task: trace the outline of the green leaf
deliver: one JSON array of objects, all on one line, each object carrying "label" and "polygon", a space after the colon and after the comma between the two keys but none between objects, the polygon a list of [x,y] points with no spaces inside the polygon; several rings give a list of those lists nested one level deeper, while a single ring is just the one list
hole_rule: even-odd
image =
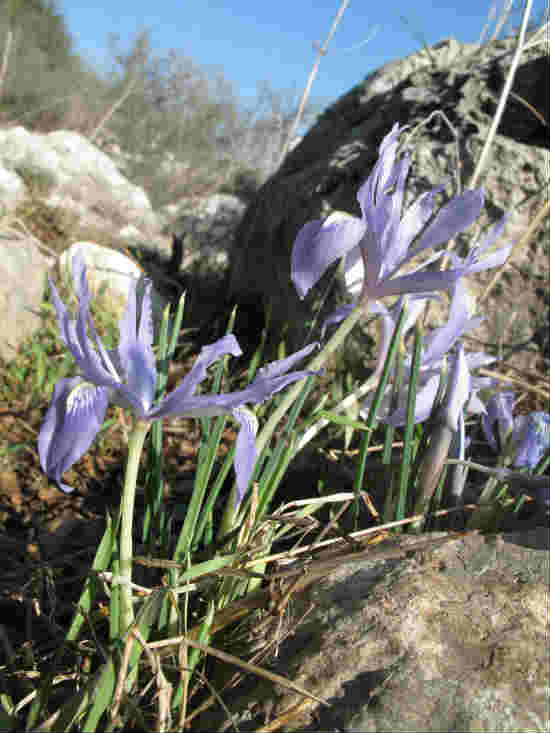
[{"label": "green leaf", "polygon": [[[86,580],[84,585],[84,589],[77,604],[77,610],[66,636],[66,641],[76,641],[83,623],[85,619],[84,613],[89,613],[94,598],[97,591],[97,585],[98,581],[95,573],[91,573]],[[102,572],[109,566],[113,552],[114,542],[118,531],[119,517],[117,512],[113,521],[108,515],[106,529],[95,556],[91,569],[97,572]]]},{"label": "green leaf", "polygon": [[94,733],[97,729],[99,721],[104,712],[111,703],[115,687],[116,675],[115,666],[111,655],[103,667],[94,687],[93,698],[93,703],[82,729],[84,733]]}]

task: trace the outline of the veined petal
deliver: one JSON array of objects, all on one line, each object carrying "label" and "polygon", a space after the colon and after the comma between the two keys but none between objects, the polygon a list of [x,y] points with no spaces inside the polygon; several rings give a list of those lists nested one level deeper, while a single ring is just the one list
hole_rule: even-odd
[{"label": "veined petal", "polygon": [[365,231],[365,225],[362,220],[342,212],[333,212],[323,224],[318,220],[306,223],[299,231],[293,246],[291,258],[291,277],[300,298],[304,298],[307,293],[318,281],[330,265],[344,255],[359,243]]},{"label": "veined petal", "polygon": [[236,475],[236,485],[237,489],[236,500],[236,507],[240,504],[247,490],[252,472],[257,459],[257,454],[255,446],[255,439],[258,428],[258,422],[254,414],[250,411],[243,408],[236,408],[232,410],[233,417],[240,423],[240,429],[236,441],[234,464]]},{"label": "veined petal", "polygon": [[77,377],[69,379],[61,379],[55,385],[51,403],[48,409],[41,427],[38,442],[38,446],[41,468],[64,492],[69,492],[73,489],[61,481],[62,474],[68,469],[86,452],[103,424],[108,403],[109,394],[107,389],[90,384]]}]

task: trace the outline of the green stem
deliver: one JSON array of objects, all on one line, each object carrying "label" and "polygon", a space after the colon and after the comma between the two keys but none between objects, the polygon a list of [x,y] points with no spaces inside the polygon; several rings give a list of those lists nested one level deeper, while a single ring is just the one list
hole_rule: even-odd
[{"label": "green stem", "polygon": [[136,488],[139,464],[145,438],[150,426],[149,422],[136,420],[132,431],[129,436],[128,453],[121,507],[120,552],[120,626],[119,633],[126,634],[134,621],[131,584],[132,576],[132,528]]},{"label": "green stem", "polygon": [[[350,315],[346,318],[321,351],[305,368],[309,370],[319,370],[325,363],[330,355],[337,350],[359,320],[362,314],[367,312],[368,302],[354,309]],[[257,455],[261,454],[263,449],[272,436],[281,419],[288,411],[303,389],[303,380],[300,380],[286,393],[278,407],[272,414],[257,437],[256,442]]]}]

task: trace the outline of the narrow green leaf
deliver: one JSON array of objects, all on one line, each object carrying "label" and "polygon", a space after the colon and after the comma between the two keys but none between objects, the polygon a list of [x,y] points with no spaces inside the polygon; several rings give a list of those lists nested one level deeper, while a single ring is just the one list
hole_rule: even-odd
[{"label": "narrow green leaf", "polygon": [[377,422],[377,415],[389,378],[390,374],[401,339],[401,333],[405,320],[407,304],[407,300],[405,296],[401,311],[391,341],[380,379],[369,412],[366,423],[368,430],[365,431],[361,442],[359,458],[359,466],[354,481],[354,489],[355,495],[354,508],[355,518],[357,522],[359,508],[359,493],[363,486],[368,454],[368,450],[372,433]]},{"label": "narrow green leaf", "polygon": [[[89,613],[94,598],[97,591],[97,585],[98,581],[95,573],[91,573],[88,577],[85,582],[83,591],[77,604],[77,610],[66,636],[66,641],[76,641],[83,623],[85,619],[84,613]],[[113,520],[107,515],[107,526],[105,532],[97,550],[91,569],[100,572],[104,571],[110,564],[113,553],[113,549],[115,538],[118,532],[119,518],[118,510]]]},{"label": "narrow green leaf", "polygon": [[413,357],[409,383],[403,453],[400,471],[399,488],[399,495],[396,513],[396,520],[398,521],[404,518],[406,509],[413,444],[414,427],[415,429],[414,419],[418,381],[423,344],[424,330],[421,322],[417,322],[415,329],[415,337]]},{"label": "narrow green leaf", "polygon": [[98,679],[95,685],[92,697],[93,701],[92,705],[82,729],[83,733],[94,733],[97,731],[100,718],[111,703],[115,687],[116,675],[115,666],[111,655],[102,669]]}]

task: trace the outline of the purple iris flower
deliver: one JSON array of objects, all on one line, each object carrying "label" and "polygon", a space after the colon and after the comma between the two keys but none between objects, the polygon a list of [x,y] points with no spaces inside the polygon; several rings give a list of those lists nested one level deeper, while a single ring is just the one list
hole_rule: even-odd
[{"label": "purple iris flower", "polygon": [[[434,189],[422,195],[402,214],[405,183],[410,165],[408,153],[397,158],[398,137],[401,131],[396,123],[379,147],[379,158],[368,178],[359,189],[357,198],[362,214],[359,218],[340,212],[333,212],[326,221],[316,220],[306,223],[299,231],[294,244],[291,259],[291,277],[300,298],[304,297],[332,263],[344,256],[345,281],[349,293],[357,299],[355,303],[377,300],[383,297],[412,293],[426,293],[449,288],[462,276],[500,265],[508,256],[512,246],[505,246],[480,262],[479,257],[501,233],[505,223],[505,216],[490,230],[479,247],[473,248],[469,256],[455,268],[442,271],[428,271],[426,266],[441,257],[444,251],[437,253],[410,274],[395,276],[401,267],[425,249],[434,247],[449,240],[470,226],[480,214],[484,201],[482,189],[468,190],[452,199],[433,217],[436,195],[442,188]],[[352,308],[346,305],[345,309],[331,317],[332,322],[342,320]],[[418,238],[416,245],[409,251],[409,246]]]},{"label": "purple iris flower", "polygon": [[[519,415],[514,418],[513,411],[516,395],[512,392],[494,394],[489,401],[487,407],[487,414],[482,417],[482,429],[489,443],[495,452],[500,453],[509,440],[511,445],[513,458],[513,464],[515,468],[526,467],[533,470],[550,446],[550,414],[542,411],[531,413],[527,415]],[[498,439],[494,428],[498,431]]]},{"label": "purple iris flower", "polygon": [[205,377],[209,366],[227,354],[239,356],[242,352],[235,337],[230,334],[202,348],[191,369],[178,387],[153,407],[157,378],[157,374],[152,346],[153,336],[151,301],[151,282],[147,283],[142,299],[138,325],[137,312],[136,282],[130,285],[127,307],[119,323],[120,340],[117,349],[107,350],[101,341],[90,317],[89,308],[91,297],[87,283],[84,259],[77,253],[72,262],[74,289],[79,301],[78,314],[75,321],[60,299],[57,291],[50,279],[51,296],[55,307],[61,339],[71,352],[83,376],[61,379],[56,383],[51,402],[42,424],[38,441],[39,456],[42,469],[64,491],[69,492],[73,489],[61,481],[62,476],[88,449],[103,424],[109,401],[130,408],[138,420],[144,421],[181,416],[192,417],[230,415],[240,424],[236,445],[235,460],[238,500],[244,496],[256,460],[255,437],[258,424],[253,414],[242,407],[245,403],[260,403],[293,382],[317,373],[308,370],[285,373],[315,349],[316,343],[309,345],[295,354],[259,369],[253,382],[243,390],[219,395],[194,395],[195,389]]}]

